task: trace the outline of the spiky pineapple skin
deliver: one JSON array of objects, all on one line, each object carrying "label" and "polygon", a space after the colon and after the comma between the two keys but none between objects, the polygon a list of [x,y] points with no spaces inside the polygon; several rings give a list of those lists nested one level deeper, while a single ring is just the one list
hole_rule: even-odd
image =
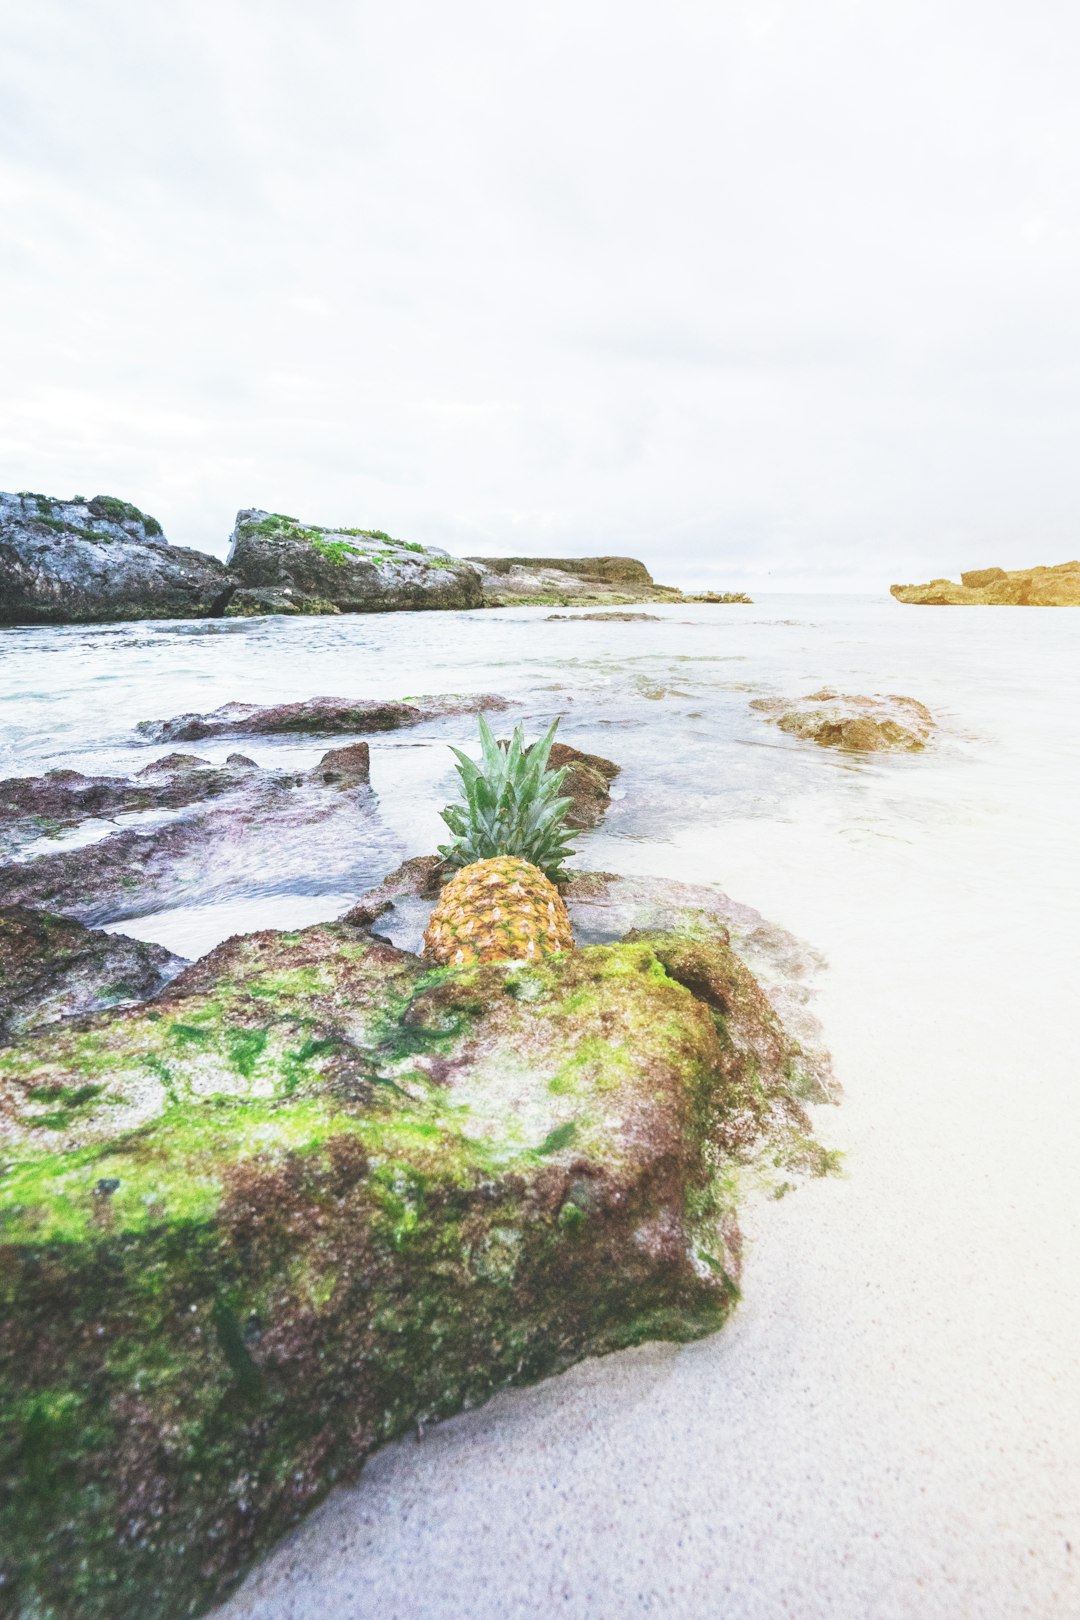
[{"label": "spiky pineapple skin", "polygon": [[493,961],[528,960],[573,949],[574,939],[567,908],[555,887],[535,865],[516,857],[500,856],[474,862],[457,873],[446,886],[430,919],[424,938],[424,957],[443,965],[461,966]]}]

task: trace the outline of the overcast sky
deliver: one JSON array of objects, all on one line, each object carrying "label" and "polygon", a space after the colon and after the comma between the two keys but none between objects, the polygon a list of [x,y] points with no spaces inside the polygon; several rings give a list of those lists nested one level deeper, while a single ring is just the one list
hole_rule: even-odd
[{"label": "overcast sky", "polygon": [[663,581],[766,588],[871,589],[979,565],[1061,561],[1080,552],[1080,7],[1048,0],[649,0],[0,0],[0,488],[124,496],[158,516],[171,540],[222,552],[238,506],[257,505],[315,522],[373,526],[460,552],[640,555]]}]

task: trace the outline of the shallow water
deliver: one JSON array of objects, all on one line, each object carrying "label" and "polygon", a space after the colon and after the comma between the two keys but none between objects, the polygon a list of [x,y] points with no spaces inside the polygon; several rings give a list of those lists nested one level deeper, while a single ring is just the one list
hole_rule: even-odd
[{"label": "shallow water", "polygon": [[[1072,1617],[1080,1612],[1080,1302],[1078,1298],[1080,1117],[1074,1033],[1080,900],[1079,614],[1063,610],[907,608],[881,598],[776,597],[753,606],[654,608],[662,623],[547,623],[545,610],[2,632],[0,640],[0,771],[134,769],[169,750],[133,739],[133,723],[228,701],[490,690],[518,699],[530,729],[564,713],[564,737],[624,765],[605,827],[581,837],[577,865],[712,881],[826,951],[818,1004],[847,1100],[819,1113],[820,1134],[846,1153],[846,1174],[750,1212],[744,1305],[724,1333],[692,1347],[654,1347],[590,1364],[382,1452],[259,1569],[224,1612],[233,1620],[296,1620],[309,1616],[505,1620],[551,1612],[592,1620],[640,1614],[686,1617]],[[295,851],[283,878],[272,841],[254,841],[224,890],[115,925],[192,955],[232,931],[332,916],[400,857],[432,849],[453,778],[446,742],[471,736],[467,718],[370,739],[379,832],[313,873]],[[784,735],[748,706],[754,695],[808,693],[824,683],[849,692],[906,692],[930,705],[942,730],[925,755],[840,756]],[[194,745],[212,759],[239,748],[262,763],[314,764],[327,743],[249,739]]]},{"label": "shallow water", "polygon": [[[451,691],[493,691],[515,700],[530,730],[561,714],[565,740],[608,755],[624,767],[604,830],[581,836],[577,864],[636,871],[662,868],[687,877],[716,879],[753,904],[733,857],[738,837],[795,823],[801,844],[844,885],[856,847],[923,872],[927,860],[949,860],[982,837],[998,838],[1003,819],[1029,840],[1031,811],[1039,807],[1039,846],[1015,873],[1026,889],[1046,881],[1055,891],[1073,855],[1064,795],[1080,774],[1080,734],[1071,693],[1080,647],[1080,614],[1016,609],[912,610],[879,598],[776,597],[751,607],[659,607],[656,623],[547,622],[547,610],[225,621],[7,630],[0,635],[0,774],[29,774],[62,766],[95,772],[132,771],[171,750],[136,737],[135,722],[240,700],[268,703],[321,694],[376,697]],[[443,831],[437,812],[455,788],[447,741],[469,741],[475,722],[465,718],[372,738],[372,775],[381,825],[376,839],[358,828],[355,846],[306,864],[291,835],[287,862],[269,834],[237,852],[229,882],[212,897],[194,890],[166,913],[123,920],[127,930],[191,955],[240,928],[309,922],[333,914],[401,857],[432,850]],[[807,693],[825,683],[844,691],[904,691],[929,703],[943,727],[937,747],[923,756],[870,758],[831,753],[787,737],[748,706],[757,694]],[[329,745],[320,739],[219,739],[184,747],[216,761],[239,748],[262,764],[307,768]],[[33,855],[141,822],[121,817],[33,847]]]}]

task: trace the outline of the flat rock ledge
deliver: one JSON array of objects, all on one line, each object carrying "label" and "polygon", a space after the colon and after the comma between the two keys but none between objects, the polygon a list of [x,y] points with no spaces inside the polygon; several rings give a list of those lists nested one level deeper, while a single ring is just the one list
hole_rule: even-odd
[{"label": "flat rock ledge", "polygon": [[782,1023],[714,911],[669,901],[639,882],[612,900],[612,879],[578,877],[583,913],[639,923],[624,936],[539,963],[436,970],[351,922],[235,937],[183,972],[149,1005],[71,1020],[0,1050],[0,1588],[6,1613],[84,1620],[172,1620],[197,1613],[231,1589],[260,1554],[383,1441],[592,1355],[655,1338],[687,1340],[718,1328],[737,1299],[740,1249],[734,1202],[741,1166],[767,1160],[776,1177],[821,1172],[828,1160],[809,1135],[803,1102],[825,1095],[806,1048]]},{"label": "flat rock ledge", "polygon": [[552,614],[547,616],[547,622],[576,622],[580,621],[603,622],[663,622],[658,615],[645,613],[614,611],[604,611],[573,614]]},{"label": "flat rock ledge", "polygon": [[503,711],[510,707],[508,700],[492,693],[411,697],[399,700],[357,699],[324,696],[267,706],[233,701],[205,714],[189,713],[162,720],[140,722],[135,728],[140,735],[156,742],[193,741],[218,736],[242,736],[288,734],[324,735],[391,731],[448,716]]},{"label": "flat rock ledge", "polygon": [[801,699],[767,698],[752,700],[750,707],[763,713],[786,733],[830,747],[856,752],[917,751],[924,748],[935,730],[935,722],[929,710],[915,699],[897,695],[871,696],[844,694],[826,688]]},{"label": "flat rock ledge", "polygon": [[1080,606],[1080,560],[1073,560],[1057,565],[1009,571],[994,567],[963,572],[959,583],[946,579],[936,579],[922,585],[890,585],[890,594],[900,602],[923,605]]},{"label": "flat rock ledge", "polygon": [[328,751],[311,770],[266,770],[243,755],[232,754],[222,768],[189,754],[171,754],[130,778],[83,779],[57,785],[51,777],[25,779],[23,797],[29,813],[6,827],[9,848],[42,826],[34,812],[35,791],[44,791],[46,803],[66,786],[72,788],[65,825],[77,825],[105,797],[117,808],[146,808],[141,795],[160,790],[160,806],[193,806],[150,828],[124,826],[94,841],[34,854],[0,865],[0,904],[43,910],[99,925],[245,890],[253,867],[273,874],[275,882],[318,876],[323,884],[345,879],[361,846],[384,856],[394,840],[381,822],[370,782],[370,746],[362,739]]}]

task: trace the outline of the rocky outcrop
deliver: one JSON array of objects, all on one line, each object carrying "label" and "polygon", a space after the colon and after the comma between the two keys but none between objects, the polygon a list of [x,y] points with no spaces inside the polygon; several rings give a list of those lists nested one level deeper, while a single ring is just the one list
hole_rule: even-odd
[{"label": "rocky outcrop", "polygon": [[382,732],[416,725],[447,716],[502,711],[511,707],[507,699],[491,694],[456,694],[391,700],[320,697],[268,706],[232,702],[206,714],[189,713],[165,720],[140,722],[135,730],[154,741],[192,741],[218,736],[243,736],[289,734],[329,735],[345,733]]},{"label": "rocky outcrop", "polygon": [[227,561],[245,589],[231,610],[235,612],[342,612],[349,613],[426,609],[463,609],[481,606],[482,598],[479,572],[469,563],[415,542],[402,542],[378,530],[334,529],[303,523],[286,516],[249,508],[238,512]]},{"label": "rocky outcrop", "polygon": [[115,1620],[170,1620],[197,1612],[235,1583],[256,1556],[381,1442],[590,1355],[655,1338],[689,1339],[718,1327],[736,1299],[740,1249],[734,1204],[738,1167],[756,1153],[773,1175],[820,1169],[800,1099],[816,1088],[801,1055],[724,934],[697,914],[687,929],[588,947],[543,962],[432,972],[419,959],[345,923],[234,938],[183,973],[151,1007],[93,1017],[0,1051],[0,1118],[6,1174],[0,1182],[0,1582],[11,1612]]},{"label": "rocky outcrop", "polygon": [[578,750],[569,745],[556,742],[550,747],[548,770],[565,768],[566,772],[561,793],[572,801],[566,819],[569,827],[581,829],[599,825],[610,803],[610,785],[622,767],[603,757]]},{"label": "rocky outcrop", "polygon": [[600,604],[618,605],[644,601],[680,601],[682,595],[677,589],[656,584],[643,563],[631,558],[606,556],[590,558],[554,558],[544,559],[521,557],[491,558],[474,557],[467,559],[481,572],[484,606]]},{"label": "rocky outcrop", "polygon": [[932,735],[935,723],[931,712],[915,699],[898,695],[870,696],[842,694],[826,688],[799,700],[780,698],[752,700],[750,708],[763,712],[785,732],[826,746],[859,752],[898,750],[914,751],[924,748]]},{"label": "rocky outcrop", "polygon": [[266,770],[234,756],[232,786],[207,805],[147,830],[122,829],[91,843],[0,867],[0,904],[43,909],[97,925],[251,892],[253,872],[265,873],[270,893],[291,879],[315,892],[353,885],[357,866],[384,862],[397,843],[379,818],[376,800],[368,785],[368,744],[361,742],[329,752],[309,771]]},{"label": "rocky outcrop", "polygon": [[142,1002],[156,995],[186,964],[163,947],[84,927],[70,919],[17,907],[0,907],[0,1043],[59,1020]]},{"label": "rocky outcrop", "polygon": [[54,770],[37,777],[11,778],[0,782],[0,856],[9,856],[39,838],[54,836],[89,819],[111,817],[121,813],[178,808],[229,793],[242,783],[247,772],[259,770],[255,762],[240,754],[231,754],[223,767],[191,754],[174,753],[152,762],[130,777],[88,776],[74,770]]},{"label": "rocky outcrop", "polygon": [[168,545],[157,522],[130,504],[110,497],[64,501],[27,493],[0,495],[0,623],[32,625],[162,618],[195,618],[221,615],[238,582],[218,560],[193,550]]},{"label": "rocky outcrop", "polygon": [[890,585],[890,594],[900,602],[922,605],[1080,606],[1080,559],[1053,566],[1010,571],[995,567],[963,572],[959,584],[947,579],[936,579],[924,585]]}]

